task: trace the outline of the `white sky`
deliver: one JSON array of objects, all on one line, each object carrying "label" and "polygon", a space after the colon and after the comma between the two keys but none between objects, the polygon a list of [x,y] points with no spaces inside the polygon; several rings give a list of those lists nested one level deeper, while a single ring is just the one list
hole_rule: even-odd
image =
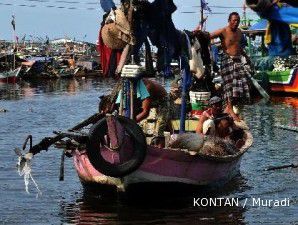
[{"label": "white sky", "polygon": [[[86,34],[85,40],[95,43],[98,35],[98,30],[100,25],[103,12],[99,4],[99,0],[0,0],[0,39],[8,40],[12,39],[12,29],[11,22],[13,13],[16,18],[16,32],[18,37],[22,38],[25,33],[28,40],[30,34],[34,38],[40,37],[44,39],[47,34],[52,39],[66,37],[83,40]],[[228,14],[233,11],[237,11],[242,16],[242,11],[243,1],[233,0],[206,0],[214,13],[208,16],[207,25],[207,31],[212,31],[226,25]],[[199,22],[200,18],[199,10],[200,0],[173,0],[178,9],[173,15],[173,21],[178,29],[186,29],[190,30],[194,29]],[[247,10],[248,18],[256,18],[256,16],[251,10]],[[223,7],[239,7],[237,8],[221,8]],[[88,9],[86,8],[95,8],[96,10]],[[75,9],[66,9],[68,8],[77,8]]]}]

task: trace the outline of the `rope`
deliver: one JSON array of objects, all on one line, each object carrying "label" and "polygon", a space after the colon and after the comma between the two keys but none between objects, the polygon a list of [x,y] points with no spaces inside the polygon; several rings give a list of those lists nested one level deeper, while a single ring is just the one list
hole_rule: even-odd
[{"label": "rope", "polygon": [[287,130],[295,132],[298,132],[298,127],[297,126],[293,126],[285,125],[275,124],[274,127],[281,129]]}]

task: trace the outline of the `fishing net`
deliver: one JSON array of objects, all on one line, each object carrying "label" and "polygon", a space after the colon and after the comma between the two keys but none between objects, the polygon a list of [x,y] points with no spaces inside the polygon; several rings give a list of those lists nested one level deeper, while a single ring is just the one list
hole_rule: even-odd
[{"label": "fishing net", "polygon": [[194,133],[183,133],[185,134],[179,134],[174,136],[176,137],[171,137],[170,144],[169,144],[171,148],[176,148],[187,149],[190,151],[197,152],[205,155],[222,156],[231,155],[235,154],[239,151],[231,141],[222,139],[222,138],[217,137],[213,136],[204,136],[200,134]]}]

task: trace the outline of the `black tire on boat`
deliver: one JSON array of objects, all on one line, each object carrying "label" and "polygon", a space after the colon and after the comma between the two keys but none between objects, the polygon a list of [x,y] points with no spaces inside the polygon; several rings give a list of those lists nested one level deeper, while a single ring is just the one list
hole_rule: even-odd
[{"label": "black tire on boat", "polygon": [[90,128],[89,135],[89,141],[87,144],[87,154],[90,161],[94,168],[103,174],[108,176],[115,177],[122,177],[131,173],[137,169],[143,162],[145,158],[147,149],[146,139],[144,134],[142,130],[137,123],[132,120],[122,116],[115,117],[124,128],[127,134],[132,138],[133,144],[134,149],[131,157],[128,161],[122,162],[118,164],[113,164],[105,160],[101,154],[100,150],[102,141],[108,130],[106,117],[102,119],[96,123]]}]

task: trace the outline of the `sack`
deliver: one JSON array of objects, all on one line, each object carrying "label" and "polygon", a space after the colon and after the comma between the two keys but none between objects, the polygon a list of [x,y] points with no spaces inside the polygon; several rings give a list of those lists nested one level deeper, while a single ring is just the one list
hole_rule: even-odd
[{"label": "sack", "polygon": [[102,28],[101,35],[102,33],[102,38],[105,45],[112,49],[122,49],[128,44],[134,45],[135,43],[135,39],[132,34],[130,25],[123,11],[119,9],[118,9],[113,12],[114,14],[115,12],[115,20],[114,22],[105,24]]},{"label": "sack", "polygon": [[126,44],[127,43],[122,40],[118,38],[120,34],[120,30],[117,28],[115,23],[114,22],[112,23],[106,24],[102,27],[101,34],[102,35],[103,43],[107,46],[112,49],[121,49],[125,47]]},{"label": "sack", "polygon": [[170,140],[169,146],[172,148],[188,149],[190,151],[199,152],[202,147],[204,143],[204,136],[200,134],[194,133],[186,133],[182,134],[178,134],[174,140]]}]

